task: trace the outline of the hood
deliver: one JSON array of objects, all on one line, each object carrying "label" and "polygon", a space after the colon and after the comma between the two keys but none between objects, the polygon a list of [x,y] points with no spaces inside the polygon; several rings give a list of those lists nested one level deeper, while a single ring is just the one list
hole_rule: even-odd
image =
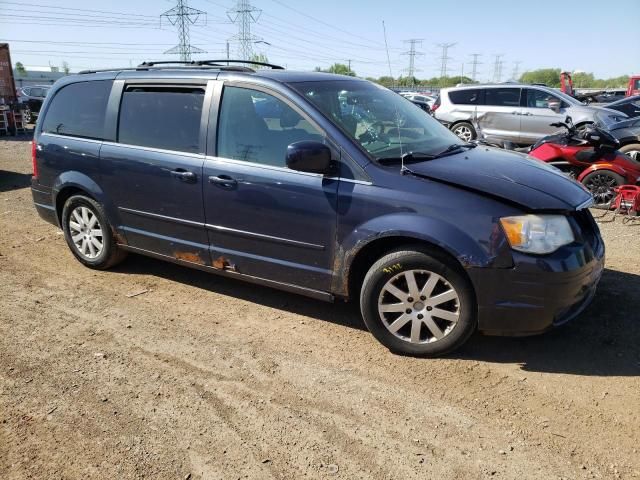
[{"label": "hood", "polygon": [[483,146],[479,146],[473,149],[453,155],[418,163],[411,163],[406,165],[409,170],[418,176],[458,186],[490,195],[521,206],[530,210],[573,210],[589,201],[592,197],[580,184],[568,178],[558,170],[538,160],[528,158],[521,154]]},{"label": "hood", "polygon": [[607,108],[603,106],[589,106],[587,107],[596,111],[596,115],[601,117],[602,115],[609,117],[613,121],[620,121],[628,118],[628,115],[618,110],[614,109]]}]

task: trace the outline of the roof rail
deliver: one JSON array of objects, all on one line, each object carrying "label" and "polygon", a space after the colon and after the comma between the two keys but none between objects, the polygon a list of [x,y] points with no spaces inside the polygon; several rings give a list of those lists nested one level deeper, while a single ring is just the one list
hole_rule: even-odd
[{"label": "roof rail", "polygon": [[277,70],[285,70],[282,66],[262,62],[245,60],[221,59],[223,60],[203,60],[181,61],[172,60],[166,61],[145,61],[136,67],[97,69],[91,69],[78,72],[78,74],[87,74],[103,72],[120,71],[138,71],[167,68],[181,68],[190,69],[205,68],[246,72],[255,72],[251,68],[239,65],[231,65],[229,64],[237,63],[262,66]]},{"label": "roof rail", "polygon": [[214,66],[219,67],[230,66],[229,63],[237,63],[262,66],[271,68],[272,69],[283,70],[284,67],[277,65],[263,62],[246,60],[222,59],[217,59],[215,60],[203,60],[181,61],[156,61],[158,62],[150,61],[144,62],[138,66],[141,67],[151,67],[159,65],[174,64],[178,64],[190,66]]}]

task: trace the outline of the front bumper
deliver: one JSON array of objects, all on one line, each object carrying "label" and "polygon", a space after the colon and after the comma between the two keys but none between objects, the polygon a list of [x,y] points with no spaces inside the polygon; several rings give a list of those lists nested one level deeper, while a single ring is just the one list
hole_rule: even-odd
[{"label": "front bumper", "polygon": [[569,321],[579,315],[590,303],[593,298],[604,268],[605,252],[604,244],[596,229],[589,239],[566,246],[550,255],[536,256],[514,253],[514,268],[503,269],[495,268],[473,268],[468,271],[475,288],[478,304],[478,323],[480,331],[487,334],[520,336],[538,334]]}]

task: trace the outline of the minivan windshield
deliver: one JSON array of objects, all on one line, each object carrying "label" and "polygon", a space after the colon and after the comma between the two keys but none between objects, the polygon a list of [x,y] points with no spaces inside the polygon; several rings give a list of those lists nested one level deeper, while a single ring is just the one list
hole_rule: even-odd
[{"label": "minivan windshield", "polygon": [[423,156],[436,155],[452,145],[463,145],[462,141],[445,127],[405,98],[385,88],[367,81],[349,80],[292,83],[292,87],[306,98],[344,132],[352,138],[375,160],[397,158],[410,152],[419,153]]}]

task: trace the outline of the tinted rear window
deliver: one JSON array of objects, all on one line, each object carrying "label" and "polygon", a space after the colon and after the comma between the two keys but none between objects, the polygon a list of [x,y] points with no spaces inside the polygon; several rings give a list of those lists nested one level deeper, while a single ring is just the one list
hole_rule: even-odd
[{"label": "tinted rear window", "polygon": [[199,87],[131,87],[123,93],[120,112],[118,140],[120,143],[193,153],[200,153],[199,136],[203,101],[204,97],[204,89]]},{"label": "tinted rear window", "polygon": [[517,88],[487,88],[485,95],[485,105],[498,106],[520,106],[520,95],[521,89]]},{"label": "tinted rear window", "polygon": [[449,98],[452,104],[478,104],[480,99],[481,89],[463,89],[465,90],[451,91],[449,93]]},{"label": "tinted rear window", "polygon": [[73,83],[61,88],[54,96],[44,118],[42,128],[44,132],[95,139],[103,139],[104,120],[108,98],[110,93],[112,81],[108,81],[97,81]]}]

